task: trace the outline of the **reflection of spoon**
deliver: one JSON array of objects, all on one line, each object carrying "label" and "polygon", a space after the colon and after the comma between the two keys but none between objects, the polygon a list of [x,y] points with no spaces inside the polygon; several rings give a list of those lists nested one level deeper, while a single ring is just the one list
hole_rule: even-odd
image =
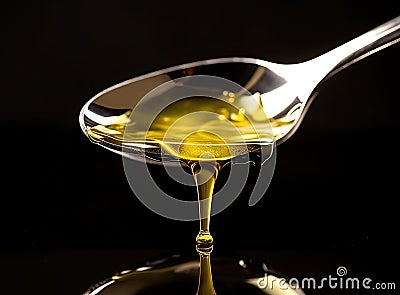
[{"label": "reflection of spoon", "polygon": [[400,16],[399,16],[340,46],[311,60],[295,64],[280,64],[253,58],[224,58],[200,61],[181,65],[165,69],[138,77],[119,84],[108,89],[95,96],[83,107],[80,117],[80,124],[84,132],[90,137],[90,129],[95,128],[100,135],[95,141],[107,148],[118,153],[122,153],[124,124],[135,124],[135,119],[139,122],[140,118],[129,118],[129,113],[147,93],[156,87],[168,81],[178,78],[195,75],[205,75],[216,76],[230,80],[245,87],[253,95],[240,97],[237,93],[232,93],[227,89],[221,89],[221,93],[226,96],[226,100],[245,110],[247,115],[252,116],[255,121],[264,122],[268,119],[272,127],[272,134],[279,145],[294,133],[321,85],[329,78],[343,69],[369,55],[400,41]]}]

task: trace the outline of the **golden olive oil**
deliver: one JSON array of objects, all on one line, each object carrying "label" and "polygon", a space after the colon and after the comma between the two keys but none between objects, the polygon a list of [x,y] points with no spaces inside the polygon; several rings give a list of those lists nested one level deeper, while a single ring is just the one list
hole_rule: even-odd
[{"label": "golden olive oil", "polygon": [[140,120],[152,122],[149,128],[143,128],[138,119],[130,118],[131,112],[130,110],[112,118],[113,123],[106,125],[96,125],[88,131],[89,138],[97,142],[110,143],[126,147],[133,150],[145,152],[154,157],[161,155],[161,150],[173,157],[185,161],[196,161],[210,157],[218,161],[227,160],[251,152],[258,151],[261,146],[271,144],[275,138],[266,119],[263,124],[253,122],[245,110],[220,99],[204,97],[192,97],[179,100],[166,107],[154,118],[150,118],[143,114],[136,115],[131,117],[140,117]]}]

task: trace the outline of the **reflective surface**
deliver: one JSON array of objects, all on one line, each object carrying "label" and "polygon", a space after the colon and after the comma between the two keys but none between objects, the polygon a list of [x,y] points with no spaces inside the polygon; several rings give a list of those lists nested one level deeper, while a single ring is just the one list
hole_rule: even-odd
[{"label": "reflective surface", "polygon": [[[134,295],[157,294],[195,294],[197,288],[199,272],[199,261],[187,259],[176,255],[168,257],[160,258],[148,261],[138,266],[131,270],[124,270],[105,280],[89,288],[84,295]],[[276,282],[283,277],[276,273],[267,269],[263,262],[251,259],[236,259],[217,258],[212,260],[212,265],[215,290],[217,294],[248,294],[293,295],[304,294],[300,288],[292,288],[286,283],[279,287]],[[285,278],[288,282],[290,278]]]}]

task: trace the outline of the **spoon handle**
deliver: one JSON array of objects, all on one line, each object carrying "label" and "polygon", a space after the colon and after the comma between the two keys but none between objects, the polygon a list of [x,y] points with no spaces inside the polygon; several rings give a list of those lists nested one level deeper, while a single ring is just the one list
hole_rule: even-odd
[{"label": "spoon handle", "polygon": [[326,79],[341,71],[348,66],[376,52],[400,41],[400,16],[399,16],[377,27],[342,45],[326,53],[321,55],[313,60],[315,62],[321,66],[324,65],[325,70],[328,70],[328,74],[324,77]]}]

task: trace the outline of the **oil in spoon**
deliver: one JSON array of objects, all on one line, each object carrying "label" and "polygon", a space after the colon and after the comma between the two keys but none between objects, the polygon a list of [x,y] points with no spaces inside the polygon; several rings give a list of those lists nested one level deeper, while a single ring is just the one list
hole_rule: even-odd
[{"label": "oil in spoon", "polygon": [[[151,120],[145,112],[135,113],[134,120],[131,116],[131,110],[123,110],[120,114],[108,117],[108,124],[98,124],[89,128],[88,135],[90,139],[100,144],[121,146],[125,143],[129,144],[129,149],[144,153],[153,158],[160,160],[162,147],[170,155],[176,159],[191,160],[198,160],[200,155],[206,152],[212,153],[216,160],[226,160],[250,152],[258,151],[261,146],[270,144],[285,135],[293,126],[300,116],[300,104],[293,106],[287,114],[276,119],[270,119],[266,116],[261,104],[251,110],[231,104],[233,100],[240,102],[241,98],[230,97],[228,101],[207,97],[190,97],[179,100],[165,108],[153,121],[150,128],[142,128],[141,121],[146,122]],[[190,135],[190,139],[183,143],[183,139]]]}]

